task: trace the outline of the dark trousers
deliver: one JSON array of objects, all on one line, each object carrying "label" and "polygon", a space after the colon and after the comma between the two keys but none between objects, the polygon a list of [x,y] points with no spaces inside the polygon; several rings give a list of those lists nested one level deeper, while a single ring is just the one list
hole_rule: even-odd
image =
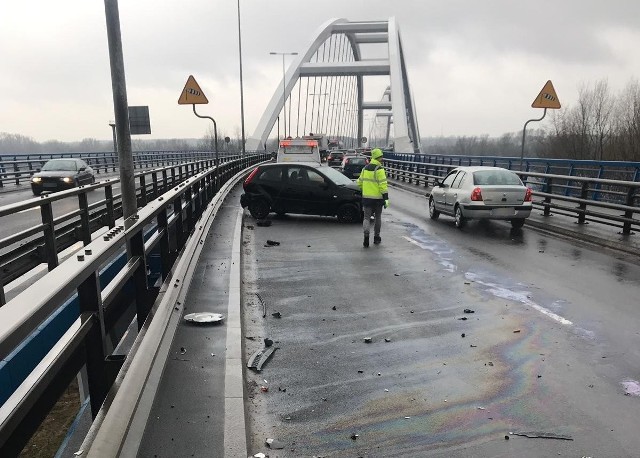
[{"label": "dark trousers", "polygon": [[364,216],[363,223],[363,227],[364,235],[367,236],[370,234],[370,218],[373,214],[374,218],[374,236],[380,236],[381,226],[381,217],[383,206],[383,202],[381,199],[380,202],[366,203],[363,206]]}]

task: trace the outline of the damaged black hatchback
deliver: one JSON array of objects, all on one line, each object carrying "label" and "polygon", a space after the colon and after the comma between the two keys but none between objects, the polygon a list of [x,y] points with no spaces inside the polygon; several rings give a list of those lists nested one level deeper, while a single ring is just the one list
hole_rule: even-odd
[{"label": "damaged black hatchback", "polygon": [[241,205],[248,208],[252,216],[257,219],[265,219],[271,211],[281,215],[288,213],[328,216],[337,216],[340,222],[353,223],[362,221],[361,202],[361,191],[355,183],[336,170],[319,164],[303,163],[273,163],[257,166],[243,183],[244,193],[241,197]]}]

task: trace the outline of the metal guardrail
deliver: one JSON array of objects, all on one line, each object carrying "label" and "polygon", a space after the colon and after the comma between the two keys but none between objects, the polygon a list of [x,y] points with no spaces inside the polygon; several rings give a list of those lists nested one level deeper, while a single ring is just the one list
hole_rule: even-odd
[{"label": "metal guardrail", "polygon": [[[117,171],[119,162],[117,154],[113,152],[105,152],[101,153],[60,153],[38,154],[0,154],[0,189],[12,183],[18,186],[22,184],[28,184],[31,176],[49,160],[56,158],[79,158],[84,160],[97,174],[113,172]],[[183,162],[189,162],[212,159],[214,153],[198,151],[151,151],[147,152],[133,152],[134,169],[141,169],[151,167],[162,167]],[[219,157],[227,156],[226,152]]]},{"label": "metal guardrail", "polygon": [[[633,228],[640,229],[640,181],[629,181],[535,172],[514,170],[532,190],[534,198],[533,205],[543,210],[547,217],[553,208],[558,214],[577,218],[577,223],[584,224],[588,221],[621,228],[623,234],[630,234]],[[450,170],[460,166],[457,164],[447,164],[409,161],[385,158],[385,165],[388,174],[391,178],[428,187],[434,186],[436,180],[443,178]]]},{"label": "metal guardrail", "polygon": [[[89,244],[92,232],[102,226],[114,227],[116,219],[122,215],[121,194],[114,194],[113,187],[120,179],[111,179],[91,185],[87,185],[0,207],[0,220],[22,211],[39,207],[42,223],[0,239],[0,307],[4,302],[4,286],[44,262],[50,271],[58,265],[58,253],[79,241]],[[182,163],[135,174],[138,207],[143,207],[148,202],[190,176],[214,165],[214,160],[210,158],[202,161]],[[78,209],[57,217],[53,216],[52,203],[66,198],[77,198]],[[104,189],[104,199],[88,204],[87,192]],[[222,157],[222,163],[236,158],[232,156]]]},{"label": "metal guardrail", "polygon": [[[142,329],[149,316],[159,290],[148,285],[148,258],[155,253],[160,256],[161,278],[164,282],[169,277],[172,266],[185,246],[188,236],[198,229],[198,220],[224,183],[253,165],[269,158],[264,154],[256,154],[224,163],[217,168],[203,170],[150,202],[128,221],[117,220],[115,225],[105,236],[90,243],[75,257],[68,259],[39,280],[31,287],[0,308],[0,361],[9,355],[40,326],[43,321],[70,297],[77,296],[80,313],[77,319],[29,377],[0,408],[0,456],[13,456],[18,454],[62,392],[82,367],[86,365],[92,415],[97,414],[124,360],[113,356],[109,336],[114,329],[116,321],[132,307],[137,316],[138,330]],[[125,247],[128,254],[128,262],[105,287],[100,287],[99,270]],[[156,226],[145,242],[144,231],[151,225]]]},{"label": "metal guardrail", "polygon": [[385,152],[385,159],[390,159],[434,166],[494,166],[506,168],[510,170],[572,176],[629,181],[640,181],[640,162],[579,160],[544,158],[524,158],[522,170],[520,167],[520,157],[490,156],[470,156],[426,154],[406,154],[390,152]]}]

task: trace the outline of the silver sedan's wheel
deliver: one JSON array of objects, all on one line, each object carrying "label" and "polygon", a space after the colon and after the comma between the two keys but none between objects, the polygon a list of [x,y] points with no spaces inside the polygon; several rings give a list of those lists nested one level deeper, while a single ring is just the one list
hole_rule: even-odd
[{"label": "silver sedan's wheel", "polygon": [[429,214],[430,218],[434,220],[438,219],[440,213],[437,209],[436,211],[435,202],[432,196],[429,201]]},{"label": "silver sedan's wheel", "polygon": [[460,206],[456,206],[455,209],[455,223],[456,227],[460,229],[464,227],[465,226],[467,221],[465,217],[464,217]]}]

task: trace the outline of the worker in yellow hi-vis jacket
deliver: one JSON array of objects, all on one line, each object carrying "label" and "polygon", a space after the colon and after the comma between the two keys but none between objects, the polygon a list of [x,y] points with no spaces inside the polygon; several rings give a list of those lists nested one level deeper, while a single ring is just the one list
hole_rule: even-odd
[{"label": "worker in yellow hi-vis jacket", "polygon": [[362,189],[362,202],[364,213],[363,227],[364,235],[363,245],[365,248],[369,247],[370,227],[370,217],[374,214],[374,244],[381,244],[381,216],[383,207],[388,209],[389,203],[387,180],[386,174],[381,162],[383,155],[382,149],[374,148],[371,153],[371,160],[369,164],[363,168],[357,181],[358,186]]}]

